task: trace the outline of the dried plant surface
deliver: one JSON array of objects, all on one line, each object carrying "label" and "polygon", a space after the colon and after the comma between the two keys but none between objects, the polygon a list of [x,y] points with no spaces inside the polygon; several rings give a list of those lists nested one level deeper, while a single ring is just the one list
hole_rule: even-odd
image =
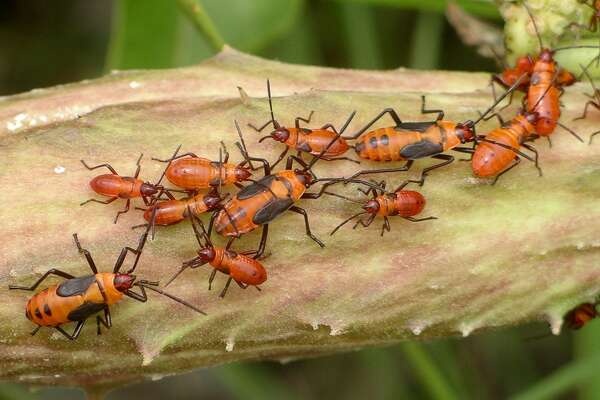
[{"label": "dried plant surface", "polygon": [[[162,165],[149,160],[150,156],[167,157],[180,142],[185,149],[216,159],[220,139],[228,145],[234,161],[241,160],[233,145],[237,138],[232,121],[263,123],[268,117],[264,78],[271,77],[276,115],[281,122],[291,124],[294,117],[316,111],[311,127],[330,122],[340,125],[352,110],[359,111],[349,130],[356,130],[384,107],[394,106],[405,120],[423,121],[429,118],[420,114],[420,93],[426,93],[429,106],[446,110],[446,119],[471,120],[491,103],[487,74],[398,70],[385,72],[352,71],[288,65],[247,56],[228,49],[200,66],[174,70],[120,73],[105,78],[4,98],[0,104],[1,195],[3,232],[0,265],[0,379],[37,384],[70,384],[99,388],[239,360],[262,359],[287,360],[400,341],[455,335],[546,319],[558,334],[563,314],[578,303],[591,299],[600,290],[600,140],[594,145],[581,144],[564,132],[556,132],[552,149],[544,142],[537,143],[545,176],[539,179],[531,163],[523,163],[493,186],[472,177],[469,163],[458,162],[432,175],[421,191],[429,201],[423,215],[435,215],[439,220],[417,223],[392,219],[392,231],[381,238],[378,223],[366,230],[347,227],[331,238],[327,232],[356,210],[356,205],[332,198],[302,201],[315,231],[328,245],[323,250],[305,236],[301,216],[286,214],[273,223],[265,264],[270,275],[261,292],[232,287],[224,300],[207,288],[208,267],[186,273],[168,289],[207,311],[204,317],[156,295],[146,305],[126,299],[112,308],[114,328],[98,337],[91,319],[79,340],[71,343],[52,330],[44,329],[32,338],[29,333],[34,326],[24,318],[24,306],[29,293],[6,290],[9,283],[28,284],[54,266],[76,275],[88,274],[87,266],[73,245],[71,234],[76,231],[103,271],[110,270],[122,245],[135,245],[139,234],[128,227],[140,223],[140,212],[130,212],[115,226],[111,220],[123,204],[78,206],[80,202],[94,196],[87,183],[95,175],[81,166],[80,158],[92,163],[109,162],[125,175],[133,172],[136,156],[144,152],[142,176],[151,182],[159,177]],[[184,260],[194,257],[196,246],[188,222],[159,230],[155,241],[149,243],[137,273],[145,278],[166,280]],[[587,121],[570,122],[582,110],[586,85],[578,84],[566,90],[563,121],[586,137],[598,127],[600,112],[591,109]],[[278,143],[257,144],[258,133],[244,129],[251,152],[273,160],[282,148]],[[315,169],[319,176],[349,175],[357,167],[346,162],[322,163]],[[392,184],[416,175],[431,161],[421,159],[412,173],[385,177]],[[255,246],[259,235],[255,232],[234,245],[238,250]],[[361,199],[361,195],[350,187],[338,190]],[[479,126],[480,134],[494,126],[491,120]],[[241,85],[249,95],[243,102],[236,87]],[[216,281],[217,290],[226,280],[220,274]],[[515,113],[514,105],[505,114]]]}]

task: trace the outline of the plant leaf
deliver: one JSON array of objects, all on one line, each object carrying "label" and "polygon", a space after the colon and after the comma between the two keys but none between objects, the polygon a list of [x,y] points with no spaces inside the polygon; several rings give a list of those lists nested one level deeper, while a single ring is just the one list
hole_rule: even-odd
[{"label": "plant leaf", "polygon": [[[128,228],[141,222],[140,212],[130,212],[115,226],[111,220],[123,204],[78,206],[80,202],[96,195],[87,186],[94,174],[80,166],[80,158],[94,164],[108,162],[125,175],[131,174],[140,151],[145,154],[141,177],[154,182],[165,165],[150,161],[150,156],[167,157],[180,142],[185,149],[216,160],[220,139],[230,148],[234,163],[241,159],[232,143],[238,139],[232,121],[260,123],[269,118],[264,79],[272,78],[275,114],[280,121],[290,125],[295,117],[316,110],[312,126],[342,123],[353,109],[359,111],[349,130],[354,131],[385,107],[394,106],[406,122],[430,119],[420,114],[420,94],[426,93],[429,108],[444,108],[447,120],[471,120],[491,103],[488,74],[400,70],[375,72],[343,70],[292,65],[262,60],[227,49],[213,59],[194,67],[157,71],[135,71],[5,98],[0,101],[0,174],[3,231],[0,286],[0,379],[36,384],[66,384],[100,388],[235,361],[266,359],[288,360],[413,339],[458,335],[545,319],[557,334],[565,311],[594,297],[599,290],[600,143],[588,146],[559,131],[554,135],[552,149],[544,142],[537,143],[545,176],[539,179],[532,165],[524,162],[493,186],[472,178],[469,163],[458,162],[431,175],[421,190],[429,202],[423,214],[437,216],[438,220],[414,224],[393,217],[391,232],[380,238],[378,223],[366,230],[343,229],[333,237],[327,236],[333,227],[356,210],[357,206],[334,198],[300,202],[307,209],[314,233],[327,242],[323,250],[305,236],[301,217],[286,213],[272,224],[265,265],[270,275],[261,292],[232,287],[224,300],[217,297],[225,276],[218,275],[213,292],[207,290],[208,267],[186,272],[167,289],[207,311],[205,318],[159,295],[144,304],[126,300],[112,307],[114,328],[98,337],[91,319],[76,342],[70,342],[48,328],[31,337],[32,324],[22,314],[29,293],[5,290],[9,284],[29,284],[52,266],[80,276],[90,272],[73,245],[71,234],[76,232],[101,269],[109,272],[122,246],[135,244],[139,234]],[[158,229],[156,240],[147,245],[137,273],[144,278],[164,281],[195,254],[196,246],[189,224]],[[570,122],[583,108],[585,85],[567,88],[563,121],[585,137],[597,128],[598,112],[591,109],[587,120]],[[282,149],[280,143],[257,144],[258,133],[243,129],[251,153],[274,159]],[[346,176],[358,167],[344,162],[318,163],[317,176]],[[391,186],[416,175],[431,161],[420,160],[412,172],[385,177]],[[258,238],[256,231],[233,245],[237,250],[255,248]],[[335,190],[360,199],[352,186]],[[242,103],[236,86],[242,86],[250,97]],[[491,120],[478,127],[481,134],[495,126]],[[363,163],[360,168],[375,168],[376,164]],[[505,114],[515,113],[514,105]]]}]

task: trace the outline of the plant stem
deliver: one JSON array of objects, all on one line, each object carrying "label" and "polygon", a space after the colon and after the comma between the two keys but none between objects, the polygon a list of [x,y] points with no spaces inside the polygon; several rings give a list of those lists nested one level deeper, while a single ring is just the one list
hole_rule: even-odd
[{"label": "plant stem", "polygon": [[411,48],[411,54],[409,67],[419,69],[435,69],[439,63],[440,50],[443,39],[442,35],[444,27],[444,15],[436,12],[430,12],[420,11],[418,15],[414,30]]},{"label": "plant stem", "polygon": [[405,342],[400,347],[409,361],[412,365],[415,373],[422,383],[433,399],[453,400],[458,398],[442,373],[431,358],[421,343],[409,342]]},{"label": "plant stem", "polygon": [[178,0],[179,8],[188,16],[195,26],[205,37],[211,46],[216,52],[221,51],[225,43],[223,38],[210,17],[206,12],[204,8],[198,0]]}]

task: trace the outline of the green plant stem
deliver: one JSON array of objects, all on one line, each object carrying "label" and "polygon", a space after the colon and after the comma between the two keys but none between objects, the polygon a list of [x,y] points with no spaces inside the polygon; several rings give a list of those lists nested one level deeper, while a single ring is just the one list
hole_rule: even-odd
[{"label": "green plant stem", "polygon": [[377,35],[376,26],[376,21],[374,17],[372,8],[366,5],[340,3],[339,7],[343,30],[347,39],[346,46],[350,61],[350,65],[354,68],[382,68],[382,57]]},{"label": "green plant stem", "polygon": [[458,399],[454,391],[440,370],[424,348],[423,343],[407,342],[401,345],[400,348],[412,365],[416,375],[421,381],[424,387],[433,399],[448,400]]},{"label": "green plant stem", "polygon": [[[600,336],[600,325],[594,321],[593,323],[589,323],[586,327],[574,335],[574,351],[577,360],[584,360],[591,355],[597,356],[600,355],[600,342],[598,339]],[[594,379],[590,379],[579,385],[578,400],[588,400],[597,399],[600,394],[600,381]]]},{"label": "green plant stem", "polygon": [[595,378],[600,367],[600,353],[595,354],[570,363],[559,369],[536,383],[520,394],[512,397],[511,400],[532,400],[553,399],[580,383]]},{"label": "green plant stem", "polygon": [[411,68],[422,69],[435,69],[439,64],[440,49],[443,39],[442,35],[444,27],[444,17],[442,13],[421,11],[418,15],[414,29],[411,47],[411,55],[409,65]]},{"label": "green plant stem", "polygon": [[214,50],[218,52],[222,49],[225,44],[225,42],[212,20],[198,0],[177,0],[180,9],[188,16],[195,26],[205,37]]},{"label": "green plant stem", "polygon": [[282,399],[293,400],[298,398],[270,372],[268,368],[260,364],[238,364],[236,363],[214,369],[213,372],[215,376],[233,396],[234,398],[242,400],[271,400]]}]

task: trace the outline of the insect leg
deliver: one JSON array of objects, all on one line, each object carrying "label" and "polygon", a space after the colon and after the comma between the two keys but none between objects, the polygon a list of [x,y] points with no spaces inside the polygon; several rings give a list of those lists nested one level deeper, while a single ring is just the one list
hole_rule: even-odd
[{"label": "insect leg", "polygon": [[154,161],[166,163],[164,162],[170,162],[184,157],[189,156],[193,158],[201,158],[196,155],[196,154],[190,152],[182,154],[181,154],[171,158],[167,159],[150,158]]},{"label": "insect leg", "polygon": [[86,164],[84,160],[80,160],[83,165],[89,170],[93,170],[98,168],[105,167],[110,170],[112,174],[117,175],[119,175],[111,165],[106,163],[97,165],[92,167],[91,167]]},{"label": "insect leg", "polygon": [[236,282],[241,289],[246,289],[248,288],[248,284],[245,284],[236,280],[235,282]]},{"label": "insect leg", "polygon": [[506,173],[515,167],[520,163],[521,159],[517,156],[515,156],[515,162],[509,167],[497,175],[494,180],[493,179],[492,185],[495,185],[499,178]]},{"label": "insect leg", "polygon": [[76,277],[70,274],[54,268],[49,270],[41,277],[30,287],[24,286],[13,285],[9,285],[9,289],[14,289],[32,291],[36,289],[49,275],[56,275],[66,279],[71,279]]},{"label": "insect leg", "polygon": [[42,326],[38,325],[30,334],[32,336],[33,336],[40,330]]},{"label": "insect leg", "polygon": [[109,204],[118,199],[120,197],[112,197],[105,201],[94,199],[93,198],[80,203],[80,206],[82,206],[90,202],[96,202],[102,204]]},{"label": "insect leg", "polygon": [[332,158],[323,158],[323,160],[328,161],[333,161],[344,160],[352,162],[358,164],[360,164],[360,161],[347,157],[334,157]]},{"label": "insect leg", "polygon": [[108,306],[106,306],[104,310],[104,318],[100,317],[101,316],[96,316],[97,328],[97,335],[101,335],[101,323],[106,329],[110,329],[112,326],[112,322],[111,317],[110,310]]},{"label": "insect leg", "polygon": [[130,204],[131,200],[129,199],[127,199],[126,204],[124,209],[118,212],[115,218],[114,223],[116,224],[118,219],[120,215],[128,212],[130,207]]},{"label": "insect leg", "polygon": [[536,149],[532,146],[528,144],[524,143],[523,142],[522,146],[535,154],[534,161],[535,166],[538,171],[540,177],[544,175],[543,174],[541,167],[539,165],[539,155]]},{"label": "insect leg", "polygon": [[73,234],[74,241],[78,250],[79,253],[84,255],[88,263],[91,270],[92,270],[93,274],[97,274],[98,272],[97,268],[93,259],[90,253],[87,249],[82,248],[79,241],[78,237],[76,233]]},{"label": "insect leg", "polygon": [[270,166],[271,169],[275,168],[276,165],[284,159],[287,154],[289,150],[289,147],[286,146],[286,147],[282,153],[279,156],[275,163]]},{"label": "insect leg", "polygon": [[224,156],[223,163],[228,163],[229,157],[229,153],[226,147],[226,146],[222,140],[220,143],[222,147]]},{"label": "insect leg", "polygon": [[214,269],[213,270],[210,275],[208,283],[209,283],[208,290],[211,290],[212,283],[216,275],[217,271],[218,270]]},{"label": "insect leg", "polygon": [[297,129],[301,129],[300,125],[300,121],[302,121],[306,123],[307,124],[309,124],[314,113],[314,109],[312,112],[311,110],[307,118],[297,117],[295,119],[295,126]]},{"label": "insect leg", "polygon": [[388,217],[386,216],[384,216],[384,223],[383,223],[380,235],[381,236],[383,237],[385,231],[388,231],[388,233],[391,229]]},{"label": "insect leg", "polygon": [[424,114],[436,113],[438,114],[435,121],[439,121],[443,119],[444,117],[444,111],[440,109],[435,109],[429,110],[425,108],[426,106],[425,107],[426,100],[425,95],[421,95],[421,113]]},{"label": "insect leg", "polygon": [[295,206],[293,206],[289,208],[289,210],[302,215],[304,218],[306,231],[306,235],[307,235],[321,247],[325,247],[325,245],[316,237],[311,232],[307,214],[305,210],[302,208]]},{"label": "insect leg", "polygon": [[456,147],[451,150],[461,153],[471,154],[469,158],[462,158],[458,160],[460,161],[472,161],[473,155],[476,149],[472,148],[460,147]]},{"label": "insect leg", "polygon": [[421,218],[407,217],[401,217],[409,221],[414,222],[420,222],[430,220],[434,220],[439,218],[432,216],[428,217]]},{"label": "insect leg", "polygon": [[136,178],[138,178],[141,168],[141,160],[143,156],[143,153],[141,153],[136,163],[136,170],[133,177]]},{"label": "insect leg", "polygon": [[597,109],[599,109],[600,111],[600,104],[599,104],[592,100],[590,100],[586,102],[583,113],[580,117],[574,118],[573,120],[585,119],[587,114],[588,107],[591,105]]},{"label": "insect leg", "polygon": [[81,332],[83,326],[86,320],[84,320],[78,322],[72,334],[67,333],[66,331],[59,326],[56,326],[55,329],[57,330],[67,338],[70,340],[76,340],[79,336]]},{"label": "insect leg", "polygon": [[589,145],[591,145],[593,140],[593,137],[599,134],[600,134],[600,131],[597,131],[593,133],[590,136],[589,141]]},{"label": "insect leg", "polygon": [[229,277],[224,288],[220,294],[219,296],[222,298],[224,298],[227,291],[229,287],[231,282],[234,279],[231,277]]},{"label": "insect leg", "polygon": [[578,140],[583,143],[584,143],[583,139],[574,131],[563,124],[557,121],[556,122],[558,126],[559,126],[568,132]]},{"label": "insect leg", "polygon": [[422,171],[420,178],[418,182],[420,186],[423,186],[425,179],[429,172],[435,169],[442,167],[451,163],[454,161],[454,157],[450,155],[442,154],[438,154],[431,157],[437,159],[446,160],[442,162],[426,168]]},{"label": "insect leg", "polygon": [[250,123],[246,124],[253,129],[258,132],[260,132],[265,129],[265,128],[271,124],[273,124],[273,120],[270,120],[267,122],[259,128],[258,128],[254,125]]},{"label": "insect leg", "polygon": [[396,193],[400,191],[410,183],[420,183],[420,181],[416,180],[406,180],[400,184],[394,191],[394,193]]},{"label": "insect leg", "polygon": [[[136,255],[136,258],[132,267],[126,274],[132,274],[137,266],[140,257],[144,246],[147,240],[150,228],[153,226],[153,222],[148,225],[146,231],[142,235],[139,240],[138,247],[135,249],[127,246],[122,248],[121,252],[114,266],[113,271],[115,274],[119,272],[128,252],[130,252]],[[154,221],[154,213],[152,221]]]},{"label": "insect leg", "polygon": [[409,171],[411,167],[415,160],[408,160],[402,167],[392,168],[381,169],[369,170],[362,170],[357,172],[344,181],[349,181],[363,175],[372,174],[386,173],[397,172]]},{"label": "insect leg", "polygon": [[402,123],[401,119],[393,108],[387,108],[382,111],[372,120],[368,123],[362,128],[351,136],[342,136],[343,139],[355,139],[357,138],[374,124],[386,114],[389,114],[396,124],[396,126],[400,126]]}]

